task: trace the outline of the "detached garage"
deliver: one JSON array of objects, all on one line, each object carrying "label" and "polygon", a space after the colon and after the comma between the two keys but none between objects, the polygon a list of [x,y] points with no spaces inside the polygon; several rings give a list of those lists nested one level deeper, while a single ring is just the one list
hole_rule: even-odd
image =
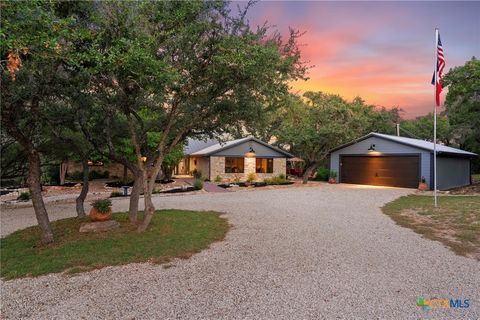
[{"label": "detached garage", "polygon": [[[413,188],[417,188],[420,180],[424,177],[430,189],[433,189],[433,143],[422,140],[376,133],[371,133],[361,138],[332,150],[330,156],[330,168],[338,173],[338,182],[346,183]],[[477,154],[437,144],[437,188],[442,190],[471,184],[471,170],[470,159],[477,156]]]}]

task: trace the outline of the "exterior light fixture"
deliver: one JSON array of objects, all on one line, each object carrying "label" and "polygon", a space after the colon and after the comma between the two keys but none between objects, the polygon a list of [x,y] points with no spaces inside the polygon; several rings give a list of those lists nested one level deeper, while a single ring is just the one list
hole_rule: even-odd
[{"label": "exterior light fixture", "polygon": [[255,157],[255,153],[254,149],[250,146],[249,150],[246,154],[245,152],[245,157],[247,158],[251,158]]},{"label": "exterior light fixture", "polygon": [[372,152],[375,151],[375,144],[371,144],[369,148],[368,149],[367,148],[368,152]]},{"label": "exterior light fixture", "polygon": [[142,162],[146,162],[147,158],[146,156],[142,156],[141,158]]}]

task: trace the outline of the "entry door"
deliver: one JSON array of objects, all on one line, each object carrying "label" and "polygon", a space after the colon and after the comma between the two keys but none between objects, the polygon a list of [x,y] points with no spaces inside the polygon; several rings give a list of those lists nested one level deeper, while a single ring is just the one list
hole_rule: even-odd
[{"label": "entry door", "polygon": [[420,169],[420,161],[418,155],[410,156],[341,156],[341,169],[340,167],[341,182],[346,183],[371,185],[413,188],[417,188],[420,179],[419,175]]}]

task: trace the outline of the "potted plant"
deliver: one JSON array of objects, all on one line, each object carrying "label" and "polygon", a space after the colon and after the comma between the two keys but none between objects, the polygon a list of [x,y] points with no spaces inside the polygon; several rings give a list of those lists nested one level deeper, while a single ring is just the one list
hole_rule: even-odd
[{"label": "potted plant", "polygon": [[428,186],[426,182],[426,180],[424,176],[422,176],[418,186],[418,190],[423,191],[424,191],[428,190]]},{"label": "potted plant", "polygon": [[89,215],[91,220],[94,221],[106,221],[111,219],[112,217],[112,213],[111,208],[112,204],[110,200],[108,199],[100,199],[93,202],[92,203],[92,208],[90,211]]},{"label": "potted plant", "polygon": [[329,172],[329,174],[328,183],[332,184],[336,184],[336,179],[337,175],[336,171],[333,171],[333,170]]}]

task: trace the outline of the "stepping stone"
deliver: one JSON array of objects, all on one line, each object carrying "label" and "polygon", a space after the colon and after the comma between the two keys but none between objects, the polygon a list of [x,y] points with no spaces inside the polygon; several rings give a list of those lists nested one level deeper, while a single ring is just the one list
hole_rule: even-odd
[{"label": "stepping stone", "polygon": [[111,220],[107,221],[97,222],[83,223],[80,227],[80,228],[79,232],[83,233],[92,232],[102,232],[111,230],[119,227],[120,224],[116,221],[114,220]]}]

